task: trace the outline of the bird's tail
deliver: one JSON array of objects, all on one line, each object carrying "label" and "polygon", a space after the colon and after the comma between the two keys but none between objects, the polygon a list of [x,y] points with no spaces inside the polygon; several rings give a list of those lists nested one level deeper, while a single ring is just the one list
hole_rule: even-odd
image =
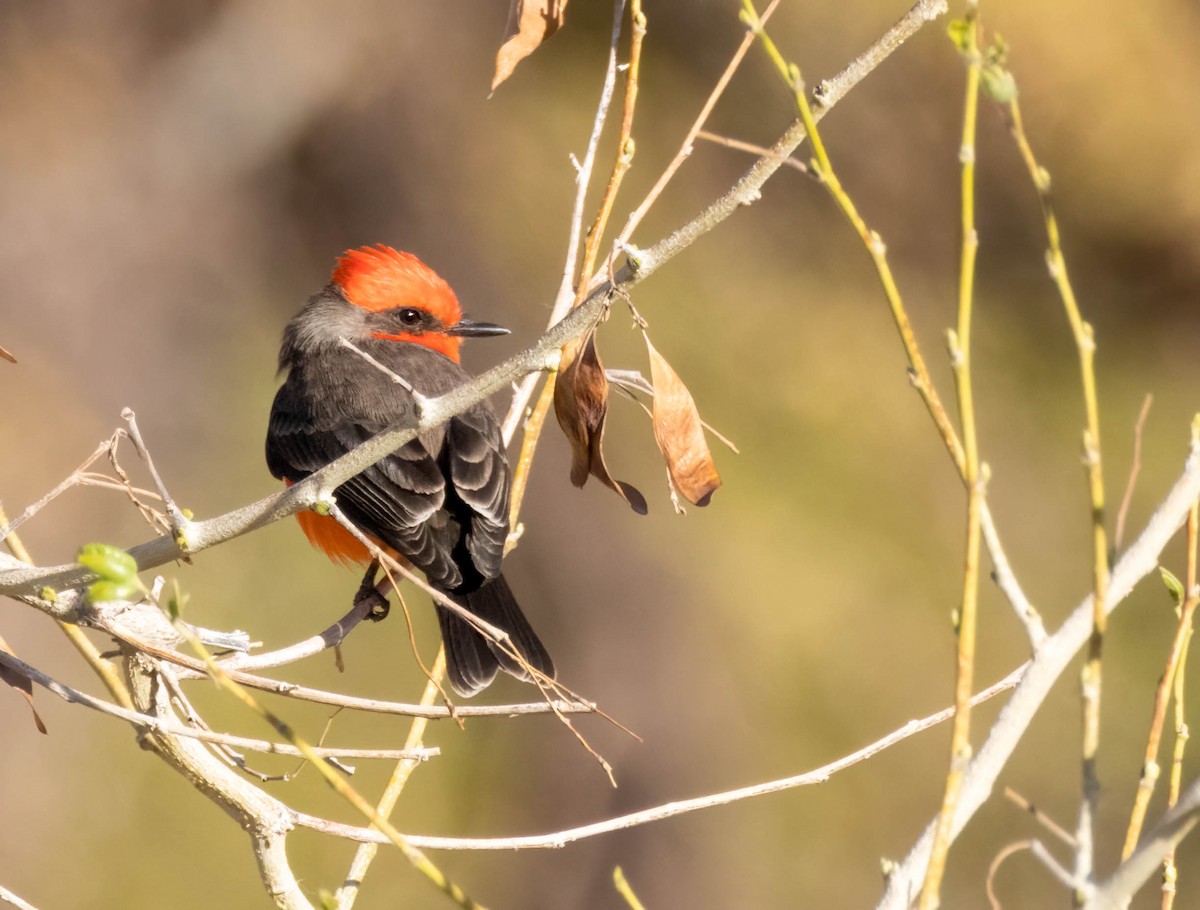
[{"label": "bird's tail", "polygon": [[[448,675],[454,690],[464,697],[472,696],[490,684],[500,669],[520,679],[530,681],[530,676],[522,664],[456,614],[439,605],[437,611],[446,652]],[[530,666],[552,679],[556,674],[553,661],[521,610],[506,581],[501,575],[470,594],[449,594],[474,615],[507,633],[510,646],[518,652]]]}]

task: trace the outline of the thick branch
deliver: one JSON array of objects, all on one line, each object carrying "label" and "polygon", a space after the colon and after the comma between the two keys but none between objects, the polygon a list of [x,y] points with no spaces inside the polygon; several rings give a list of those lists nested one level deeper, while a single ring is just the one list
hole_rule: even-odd
[{"label": "thick branch", "polygon": [[[287,806],[270,796],[222,762],[200,742],[160,732],[150,732],[145,739],[148,745],[202,792],[213,800],[235,819],[250,836],[263,881],[276,905],[284,910],[312,910],[312,905],[302,891],[289,865],[286,853],[286,835],[294,825],[295,815]],[[177,723],[166,692],[151,661],[139,655],[127,658],[128,680],[135,706],[142,713],[153,714],[171,724]]]}]

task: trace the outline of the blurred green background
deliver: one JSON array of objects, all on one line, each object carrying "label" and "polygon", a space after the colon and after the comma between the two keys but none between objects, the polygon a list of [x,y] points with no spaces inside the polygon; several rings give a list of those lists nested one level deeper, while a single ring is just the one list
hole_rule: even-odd
[{"label": "blurred green background", "polygon": [[[543,327],[560,277],[574,183],[569,154],[582,155],[601,81],[611,14],[606,4],[573,3],[566,27],[489,100],[492,61],[508,14],[505,2],[57,1],[0,4],[0,340],[21,362],[1,365],[0,498],[13,515],[61,480],[132,407],[174,496],[204,518],[274,491],[261,454],[280,330],[348,247],[380,241],[416,252],[452,283],[470,315],[508,324],[512,337],[468,347],[467,366],[478,371],[529,343]],[[905,373],[902,352],[868,258],[821,188],[789,170],[772,179],[763,200],[699,242],[635,291],[656,345],[690,385],[706,418],[741,446],[740,456],[714,447],[725,484],[708,509],[673,515],[648,424],[638,408],[616,402],[607,437],[610,468],[648,493],[652,515],[641,520],[593,481],[581,492],[568,485],[566,444],[552,427],[538,452],[521,543],[505,569],[568,682],[641,734],[640,744],[594,717],[579,726],[616,768],[617,790],[565,729],[548,717],[436,725],[428,738],[444,755],[418,771],[394,817],[403,832],[479,836],[545,832],[676,799],[798,773],[829,761],[950,702],[964,519],[962,488]],[[1196,353],[1200,335],[1200,68],[1194,48],[1200,12],[1184,0],[1152,0],[1098,16],[1094,3],[1019,1],[986,6],[985,23],[1008,39],[1030,136],[1053,181],[1075,288],[1096,331],[1109,502],[1120,501],[1142,396],[1155,395],[1127,537],[1137,531],[1180,468],[1198,395]],[[881,891],[879,860],[904,854],[940,802],[949,730],[941,727],[816,786],[542,852],[434,855],[474,898],[494,908],[620,908],[610,872],[619,863],[648,907],[870,907]],[[136,743],[128,727],[37,694],[50,736],[37,736],[19,699],[0,692],[0,882],[41,908],[268,906],[242,831]],[[1052,629],[1089,588],[1088,506],[1080,456],[1082,409],[1075,350],[1043,261],[1044,235],[1036,198],[997,110],[985,105],[980,124],[976,397],[991,505],[1015,569]],[[884,239],[942,395],[952,401],[942,333],[954,320],[962,66],[940,22],[915,37],[828,117],[821,128],[844,184]],[[280,645],[314,633],[344,611],[358,578],[319,559],[289,521],[169,568],[191,595],[190,619]],[[650,2],[634,167],[613,221],[619,225],[669,159],[742,35],[733,0]],[[1162,585],[1147,581],[1115,616],[1106,650],[1100,868],[1115,862],[1139,769],[1151,699],[1175,620]],[[905,0],[783,4],[769,30],[811,81],[832,76],[906,10]],[[1001,778],[1071,828],[1078,803],[1078,698],[1070,670]],[[353,634],[340,677],[327,657],[288,670],[287,677],[375,697],[415,700],[421,688],[399,616]],[[89,489],[64,496],[22,531],[39,562],[64,562],[87,540],[133,545],[148,534],[119,495]],[[756,50],[709,123],[717,133],[769,145],[793,118],[790,99]],[[1041,832],[997,795],[952,852],[946,903],[982,907],[986,866],[1006,843]],[[698,211],[750,164],[743,154],[702,144],[633,240],[647,246]],[[34,611],[6,601],[0,628],[17,653],[66,682],[99,690],[59,632]],[[1022,631],[990,584],[983,590],[979,682],[990,683],[1028,656]],[[368,877],[359,907],[441,908],[449,904],[396,855],[386,852]],[[337,887],[353,846],[299,831],[289,849],[307,890]],[[1002,867],[997,885],[1008,907],[1062,907],[1068,897],[1024,854]],[[342,715],[333,728],[337,744],[397,746],[407,730],[401,719]],[[310,771],[269,790],[305,811],[356,821]],[[644,369],[641,343],[620,306],[600,337],[607,366]],[[254,736],[266,730],[227,701],[195,688],[213,723]],[[1194,840],[1181,852],[1181,906],[1197,906],[1200,859]],[[277,703],[305,734],[319,735],[324,712]],[[363,761],[355,785],[377,794],[388,769]],[[426,655],[436,647],[432,614],[415,595]],[[504,680],[486,698],[525,701],[530,690]],[[1178,541],[1164,560],[1183,575]]]}]

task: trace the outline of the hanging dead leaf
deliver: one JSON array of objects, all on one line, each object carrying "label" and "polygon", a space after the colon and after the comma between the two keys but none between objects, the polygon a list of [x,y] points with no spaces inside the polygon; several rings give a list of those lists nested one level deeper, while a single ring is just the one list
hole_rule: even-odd
[{"label": "hanging dead leaf", "polygon": [[609,384],[595,347],[593,329],[585,338],[571,342],[564,347],[554,390],[555,414],[572,450],[571,482],[581,488],[590,474],[620,495],[637,514],[646,514],[648,510],[644,496],[632,485],[613,479],[607,468],[603,453],[603,435],[607,412]]},{"label": "hanging dead leaf", "polygon": [[511,75],[518,63],[531,54],[561,27],[565,18],[565,10],[568,0],[512,0],[504,41],[497,55],[495,72],[491,88],[492,92]]},{"label": "hanging dead leaf", "polygon": [[0,358],[7,360],[15,364],[17,363],[17,359],[11,353],[1,346],[0,347]]},{"label": "hanging dead leaf", "polygon": [[651,382],[654,388],[653,425],[655,438],[664,456],[672,484],[687,500],[700,507],[706,506],[721,482],[705,437],[703,425],[692,396],[678,375],[651,343],[648,336],[644,333],[651,369]]},{"label": "hanging dead leaf", "polygon": [[[46,734],[47,730],[44,724],[33,705],[33,699],[32,682],[26,677],[4,665],[0,665],[0,682],[5,683],[22,695],[29,705],[35,725],[40,733]],[[16,656],[4,639],[0,636],[0,649],[9,655]]]}]

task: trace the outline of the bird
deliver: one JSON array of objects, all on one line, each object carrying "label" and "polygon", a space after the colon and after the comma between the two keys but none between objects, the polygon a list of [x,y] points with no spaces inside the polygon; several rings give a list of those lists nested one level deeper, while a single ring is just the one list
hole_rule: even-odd
[{"label": "bird", "polygon": [[[273,400],[266,438],[266,463],[272,475],[291,486],[382,431],[416,419],[420,398],[439,396],[471,380],[459,360],[462,339],[508,334],[500,325],[466,319],[448,282],[413,254],[380,244],[346,250],[337,260],[330,283],[310,299],[285,327],[277,365],[284,380]],[[337,487],[333,494],[340,511],[362,534],[423,572],[431,586],[473,615],[507,633],[510,645],[530,667],[549,679],[555,676],[554,663],[521,609],[500,569],[509,528],[510,471],[497,418],[486,402],[467,409],[440,426],[429,429]],[[460,616],[435,601],[451,686],[463,697],[473,696],[491,683],[499,670],[529,681],[527,667]],[[373,590],[378,566],[365,545],[329,515],[306,509],[296,514],[306,538],[336,563],[368,566],[358,597],[377,597],[372,619],[386,616],[388,602]]]}]

